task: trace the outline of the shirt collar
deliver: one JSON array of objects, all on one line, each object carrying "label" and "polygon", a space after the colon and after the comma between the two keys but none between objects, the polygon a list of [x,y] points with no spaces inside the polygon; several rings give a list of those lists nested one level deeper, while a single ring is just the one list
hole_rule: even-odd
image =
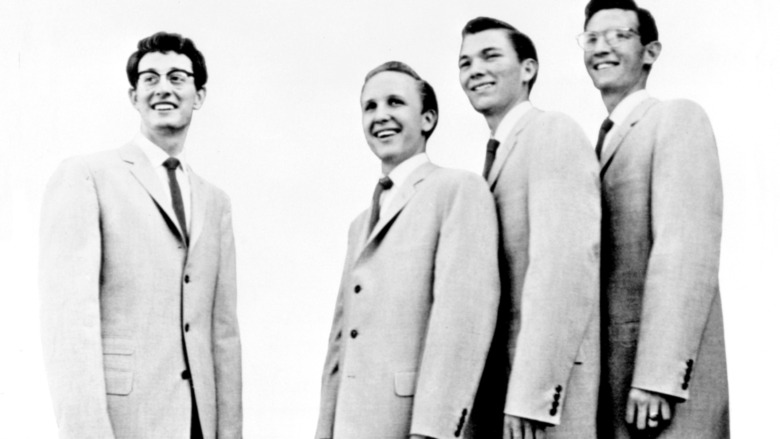
[{"label": "shirt collar", "polygon": [[650,97],[650,96],[646,89],[642,89],[634,92],[624,98],[613,110],[609,117],[609,119],[613,121],[615,126],[621,125],[634,109],[642,102]]},{"label": "shirt collar", "polygon": [[417,169],[420,166],[430,161],[426,153],[423,152],[415,155],[407,159],[395,167],[387,176],[393,181],[393,187],[400,187],[413,171]]},{"label": "shirt collar", "polygon": [[[170,157],[164,150],[156,145],[142,134],[138,133],[135,139],[135,143],[142,151],[154,168],[155,167],[162,166],[163,162]],[[176,157],[180,162],[182,171],[186,172],[186,162],[185,155],[183,152]]]},{"label": "shirt collar", "polygon": [[504,117],[499,124],[492,138],[498,140],[501,144],[505,143],[511,131],[517,123],[533,106],[529,100],[526,100],[515,105]]}]

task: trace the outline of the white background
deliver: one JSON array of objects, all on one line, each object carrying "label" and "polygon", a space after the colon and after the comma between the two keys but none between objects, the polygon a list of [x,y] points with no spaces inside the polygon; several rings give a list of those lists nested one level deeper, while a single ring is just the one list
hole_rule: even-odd
[{"label": "white background", "polygon": [[[193,39],[206,58],[210,76],[205,106],[195,115],[185,151],[195,171],[229,192],[233,202],[239,278],[239,309],[244,355],[244,435],[249,438],[312,438],[317,418],[320,372],[351,219],[368,205],[380,164],[366,146],[361,129],[358,99],[364,73],[382,62],[393,59],[407,62],[436,88],[441,108],[440,123],[428,146],[432,160],[446,166],[479,170],[488,133],[483,119],[471,109],[458,84],[457,58],[462,25],[477,15],[493,16],[514,24],[536,42],[542,67],[531,99],[539,108],[569,113],[593,139],[606,112],[582,65],[582,54],[573,37],[582,30],[584,0],[470,1],[216,1],[3,1],[0,5],[0,334],[0,430],[5,438],[55,438],[55,424],[43,371],[39,338],[37,281],[37,229],[43,187],[59,162],[68,156],[119,147],[138,132],[139,117],[128,101],[124,63],[139,39],[160,30],[179,32]],[[656,17],[664,50],[650,77],[649,91],[659,98],[687,97],[700,103],[709,113],[718,140],[725,191],[725,212],[720,279],[725,312],[733,438],[760,437],[776,420],[778,292],[780,233],[780,161],[777,138],[778,69],[780,8],[774,0],[643,0]]]}]

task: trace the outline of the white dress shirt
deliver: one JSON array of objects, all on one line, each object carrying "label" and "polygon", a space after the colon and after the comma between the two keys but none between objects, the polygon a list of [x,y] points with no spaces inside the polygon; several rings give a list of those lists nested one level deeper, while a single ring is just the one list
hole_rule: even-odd
[{"label": "white dress shirt", "polygon": [[651,97],[645,88],[632,93],[624,98],[613,110],[609,117],[614,123],[613,128],[609,131],[605,137],[603,145],[606,148],[616,131],[616,128],[620,126],[635,108],[641,104],[646,99]]},{"label": "white dress shirt", "polygon": [[501,121],[491,137],[499,142],[499,146],[496,153],[495,163],[500,163],[508,152],[508,148],[501,148],[501,145],[505,144],[512,130],[520,119],[530,110],[534,107],[528,99],[514,106],[504,117]]},{"label": "white dress shirt", "polygon": [[[167,170],[163,164],[170,156],[162,149],[153,143],[140,133],[136,137],[135,142],[147,157],[161,184],[163,189],[162,193],[171,207],[172,202]],[[180,166],[176,169],[175,174],[182,195],[187,233],[191,233],[191,194],[190,183],[184,154],[183,152],[176,157],[180,162]]]},{"label": "white dress shirt", "polygon": [[422,165],[430,161],[426,153],[422,152],[409,158],[394,168],[387,176],[392,180],[393,185],[390,189],[383,191],[380,197],[380,219],[385,215],[387,210],[396,196],[407,178],[418,168]]}]

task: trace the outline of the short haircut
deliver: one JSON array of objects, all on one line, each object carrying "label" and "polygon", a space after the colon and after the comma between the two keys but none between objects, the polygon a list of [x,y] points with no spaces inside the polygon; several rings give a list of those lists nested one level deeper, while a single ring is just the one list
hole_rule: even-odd
[{"label": "short haircut", "polygon": [[426,81],[421,78],[411,67],[404,63],[399,61],[388,61],[378,66],[367,73],[364,80],[363,88],[365,88],[366,83],[374,76],[382,72],[396,72],[405,74],[415,79],[422,102],[422,113],[429,111],[433,111],[436,116],[434,120],[433,127],[428,131],[423,133],[425,138],[428,139],[435,129],[437,125],[439,112],[437,99],[433,87]]},{"label": "short haircut", "polygon": [[[518,61],[521,62],[526,59],[533,59],[538,63],[538,56],[534,45],[531,39],[526,35],[518,30],[513,26],[503,21],[489,17],[478,17],[469,21],[464,27],[461,34],[464,39],[467,35],[476,34],[487,30],[500,29],[505,30],[510,41],[517,55]],[[533,87],[538,75],[538,67],[537,73],[529,82],[529,92]]]},{"label": "short haircut", "polygon": [[648,10],[638,7],[634,0],[592,0],[586,5],[585,12],[585,20],[584,27],[586,27],[593,15],[599,11],[607,9],[619,9],[633,11],[637,14],[638,20],[638,27],[637,31],[640,36],[640,41],[642,45],[646,45],[659,39],[659,33],[653,16]]},{"label": "short haircut", "polygon": [[162,53],[173,52],[187,56],[192,63],[195,87],[198,90],[202,89],[208,78],[205,60],[202,54],[195,46],[191,39],[182,37],[180,34],[163,32],[158,32],[150,36],[139,41],[137,46],[137,50],[129,57],[126,68],[127,76],[132,87],[135,88],[138,80],[138,65],[143,56],[149,53],[158,52]]}]

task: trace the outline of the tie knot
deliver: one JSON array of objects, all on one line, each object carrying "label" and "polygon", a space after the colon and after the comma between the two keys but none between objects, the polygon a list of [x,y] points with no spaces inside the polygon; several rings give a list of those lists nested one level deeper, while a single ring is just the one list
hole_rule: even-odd
[{"label": "tie knot", "polygon": [[614,123],[611,119],[607,118],[603,121],[603,122],[601,126],[601,131],[605,133],[609,132],[609,130],[613,127]]},{"label": "tie knot", "polygon": [[170,157],[163,162],[163,166],[167,169],[172,171],[177,169],[180,165],[180,161],[174,157]]},{"label": "tie knot", "polygon": [[493,153],[495,153],[500,143],[497,139],[490,138],[487,144],[487,151]]},{"label": "tie knot", "polygon": [[379,179],[378,184],[383,190],[385,190],[389,189],[393,186],[393,182],[390,178],[385,176]]}]

